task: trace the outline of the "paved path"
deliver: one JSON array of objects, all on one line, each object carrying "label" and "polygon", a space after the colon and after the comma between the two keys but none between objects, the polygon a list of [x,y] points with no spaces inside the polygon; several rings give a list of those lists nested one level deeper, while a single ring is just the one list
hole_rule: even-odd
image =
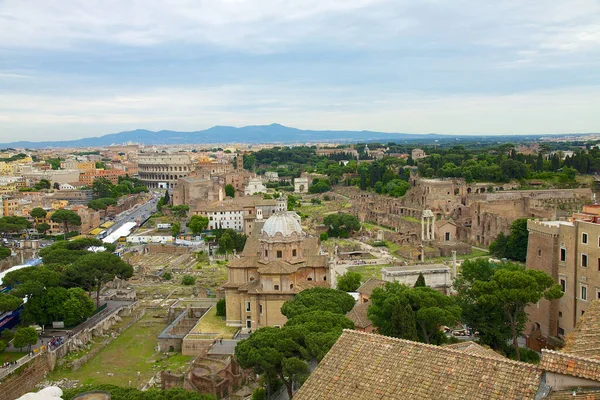
[{"label": "paved path", "polygon": [[212,345],[208,352],[208,354],[230,355],[234,354],[235,347],[240,340],[223,340],[216,343],[216,344]]}]

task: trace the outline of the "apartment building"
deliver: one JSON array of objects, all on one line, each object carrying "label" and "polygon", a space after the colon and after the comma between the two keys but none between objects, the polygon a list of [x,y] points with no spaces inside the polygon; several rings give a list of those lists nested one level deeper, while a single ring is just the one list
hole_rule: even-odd
[{"label": "apartment building", "polygon": [[527,260],[527,268],[546,272],[553,277],[556,283],[560,285],[564,293],[561,299],[550,301],[544,299],[528,309],[529,323],[525,331],[529,334],[562,339],[573,330],[578,320],[585,312],[591,301],[600,299],[600,216],[581,213],[573,216],[572,221],[528,221],[529,238]]}]

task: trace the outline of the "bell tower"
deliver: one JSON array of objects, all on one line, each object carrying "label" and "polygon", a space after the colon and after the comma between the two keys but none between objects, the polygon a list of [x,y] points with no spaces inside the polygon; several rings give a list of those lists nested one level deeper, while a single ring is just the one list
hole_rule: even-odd
[{"label": "bell tower", "polygon": [[239,152],[236,158],[236,167],[237,171],[242,171],[243,169],[243,153]]}]

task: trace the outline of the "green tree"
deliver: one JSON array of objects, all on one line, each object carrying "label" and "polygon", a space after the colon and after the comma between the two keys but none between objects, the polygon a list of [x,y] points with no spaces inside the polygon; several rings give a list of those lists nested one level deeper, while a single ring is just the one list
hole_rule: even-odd
[{"label": "green tree", "polygon": [[169,205],[170,203],[170,196],[168,190],[166,190],[165,193],[164,198],[163,196],[164,201],[164,205]]},{"label": "green tree", "polygon": [[38,340],[38,336],[36,330],[32,327],[21,327],[16,330],[15,335],[13,341],[13,346],[21,349],[27,347],[31,348],[31,346],[36,344]]},{"label": "green tree", "polygon": [[294,333],[295,340],[303,346],[308,352],[309,357],[307,360],[315,359],[319,362],[325,356],[338,339],[344,329],[354,329],[354,323],[343,314],[335,313],[328,311],[317,310],[304,313],[291,318],[285,325],[286,328],[297,328]]},{"label": "green tree", "polygon": [[309,374],[308,364],[303,360],[309,356],[307,350],[297,341],[293,339],[297,337],[297,329],[282,327],[284,328],[265,327],[257,330],[251,334],[249,338],[240,341],[235,347],[235,355],[242,368],[252,368],[256,374],[276,374],[286,387],[290,400],[293,396],[292,385],[294,381],[303,381]]},{"label": "green tree", "polygon": [[43,208],[37,207],[31,210],[29,214],[35,219],[37,225],[39,219],[45,218],[47,214],[47,213]]},{"label": "green tree", "polygon": [[5,340],[0,340],[0,353],[4,351],[5,350],[7,346],[7,342],[3,341]]},{"label": "green tree", "polygon": [[419,341],[416,325],[416,318],[415,313],[410,305],[407,302],[397,301],[392,304],[391,317],[390,323],[394,338],[395,337],[415,341]]},{"label": "green tree", "polygon": [[323,180],[319,180],[319,181],[309,186],[308,191],[313,194],[316,193],[323,193],[327,192],[331,190],[331,187],[328,182]]},{"label": "green tree", "polygon": [[428,287],[418,287],[412,288],[398,283],[387,282],[384,288],[377,288],[373,291],[370,301],[371,305],[368,310],[368,316],[380,333],[388,336],[401,337],[408,335],[413,331],[412,327],[403,328],[400,322],[410,320],[410,314],[402,315],[405,305],[409,305],[414,313],[414,318],[420,341],[439,344],[444,339],[439,328],[443,325],[454,325],[460,318],[461,310],[453,298]]},{"label": "green tree", "polygon": [[81,218],[76,212],[69,210],[63,209],[59,209],[53,213],[50,219],[56,223],[63,224],[65,236],[69,231],[69,226],[81,226]]},{"label": "green tree", "polygon": [[2,260],[9,257],[11,255],[11,251],[9,248],[2,246],[0,246],[0,260]]},{"label": "green tree", "polygon": [[422,273],[423,272],[420,272],[416,282],[415,283],[414,287],[426,287],[426,284],[424,276]]},{"label": "green tree", "polygon": [[355,302],[353,297],[347,293],[343,291],[335,289],[315,287],[314,288],[303,290],[292,299],[287,301],[282,305],[281,310],[282,314],[288,318],[292,318],[301,314],[312,311],[329,311],[335,313],[344,315],[354,307]]},{"label": "green tree", "polygon": [[187,225],[192,231],[195,234],[200,234],[200,233],[208,228],[209,222],[208,218],[206,217],[201,216],[197,215],[193,215]]},{"label": "green tree", "polygon": [[224,233],[218,241],[219,249],[218,247],[218,252],[222,254],[225,254],[229,252],[232,252],[235,246],[235,244],[232,238],[229,233]]},{"label": "green tree", "polygon": [[519,261],[525,262],[527,254],[528,241],[527,218],[521,218],[516,220],[511,224],[510,235],[508,239],[508,250],[509,258]]},{"label": "green tree", "polygon": [[349,271],[343,275],[338,278],[337,283],[337,289],[347,292],[355,292],[361,284],[362,277],[361,273]]},{"label": "green tree", "polygon": [[95,179],[92,184],[92,189],[95,198],[101,198],[114,197],[115,191],[114,193],[115,186],[112,182],[107,179],[103,177]]},{"label": "green tree", "polygon": [[226,316],[226,301],[225,299],[221,299],[217,302],[216,307],[216,315],[219,316]]},{"label": "green tree", "polygon": [[324,225],[328,227],[328,232],[329,237],[349,237],[350,234],[360,229],[360,223],[356,217],[350,214],[330,214],[325,217],[323,221]]},{"label": "green tree", "polygon": [[519,348],[517,339],[523,329],[523,323],[526,319],[525,308],[529,305],[537,303],[541,299],[553,300],[562,297],[563,293],[559,285],[555,284],[551,276],[542,271],[532,270],[519,270],[497,269],[489,281],[475,281],[472,285],[472,291],[478,302],[501,309],[508,320],[516,353],[516,359],[520,360]]},{"label": "green tree", "polygon": [[171,232],[173,237],[176,238],[179,234],[181,230],[181,226],[179,222],[174,222],[171,227]]},{"label": "green tree", "polygon": [[76,260],[67,270],[67,276],[81,287],[85,288],[90,292],[94,287],[96,290],[96,306],[99,307],[100,299],[100,292],[104,284],[116,278],[127,279],[133,275],[133,267],[121,260],[117,255],[107,252],[98,252],[84,255]]},{"label": "green tree", "polygon": [[5,216],[0,218],[0,232],[5,233],[19,233],[27,229],[30,229],[32,226],[31,222],[24,217],[16,216]]},{"label": "green tree", "polygon": [[320,241],[327,241],[329,238],[328,234],[325,232],[324,232],[319,235]]},{"label": "green tree", "polygon": [[175,218],[180,219],[186,218],[187,214],[189,210],[189,206],[185,205],[180,205],[176,206],[173,206],[170,208],[172,213],[175,217]]},{"label": "green tree", "polygon": [[41,223],[36,226],[36,230],[41,234],[45,234],[51,227],[49,224],[45,223]]},{"label": "green tree", "polygon": [[115,198],[109,197],[105,197],[103,198],[96,199],[89,202],[88,202],[87,206],[92,209],[96,211],[104,210],[104,216],[106,219],[106,215],[108,207],[118,204]]},{"label": "green tree", "polygon": [[66,327],[73,327],[84,321],[92,315],[96,308],[92,299],[80,288],[71,288],[66,291],[68,297],[62,306],[63,314],[63,320]]},{"label": "green tree", "polygon": [[225,192],[226,196],[231,197],[235,197],[235,187],[231,184],[227,184],[225,187]]},{"label": "green tree", "polygon": [[0,313],[4,313],[8,311],[12,311],[18,308],[22,304],[22,299],[19,298],[8,293],[0,293]]},{"label": "green tree", "polygon": [[253,391],[251,400],[267,400],[267,393],[265,389],[261,387],[258,387]]}]

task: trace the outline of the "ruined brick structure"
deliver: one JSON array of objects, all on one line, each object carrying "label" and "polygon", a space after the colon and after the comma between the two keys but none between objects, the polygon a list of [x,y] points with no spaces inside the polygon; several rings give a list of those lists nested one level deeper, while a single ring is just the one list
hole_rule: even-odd
[{"label": "ruined brick structure", "polygon": [[[488,245],[495,240],[500,231],[508,235],[512,222],[519,218],[547,218],[552,219],[568,215],[592,200],[592,193],[590,188],[550,190],[515,190],[519,184],[468,183],[463,179],[423,179],[412,173],[410,180],[411,188],[403,198],[395,198],[361,190],[354,187],[337,187],[334,192],[351,199],[353,206],[353,213],[362,221],[368,221],[394,229],[410,238],[421,232],[420,220],[424,210],[431,210],[435,217],[435,240],[445,242],[462,241],[477,245]],[[451,221],[452,227],[446,225],[445,221]]]},{"label": "ruined brick structure", "polygon": [[214,355],[205,357],[200,356],[195,359],[189,369],[185,374],[175,374],[168,371],[163,371],[161,375],[162,389],[168,389],[182,387],[189,390],[211,395],[219,399],[224,398],[230,395],[244,383],[247,377],[239,366],[234,357]]}]

